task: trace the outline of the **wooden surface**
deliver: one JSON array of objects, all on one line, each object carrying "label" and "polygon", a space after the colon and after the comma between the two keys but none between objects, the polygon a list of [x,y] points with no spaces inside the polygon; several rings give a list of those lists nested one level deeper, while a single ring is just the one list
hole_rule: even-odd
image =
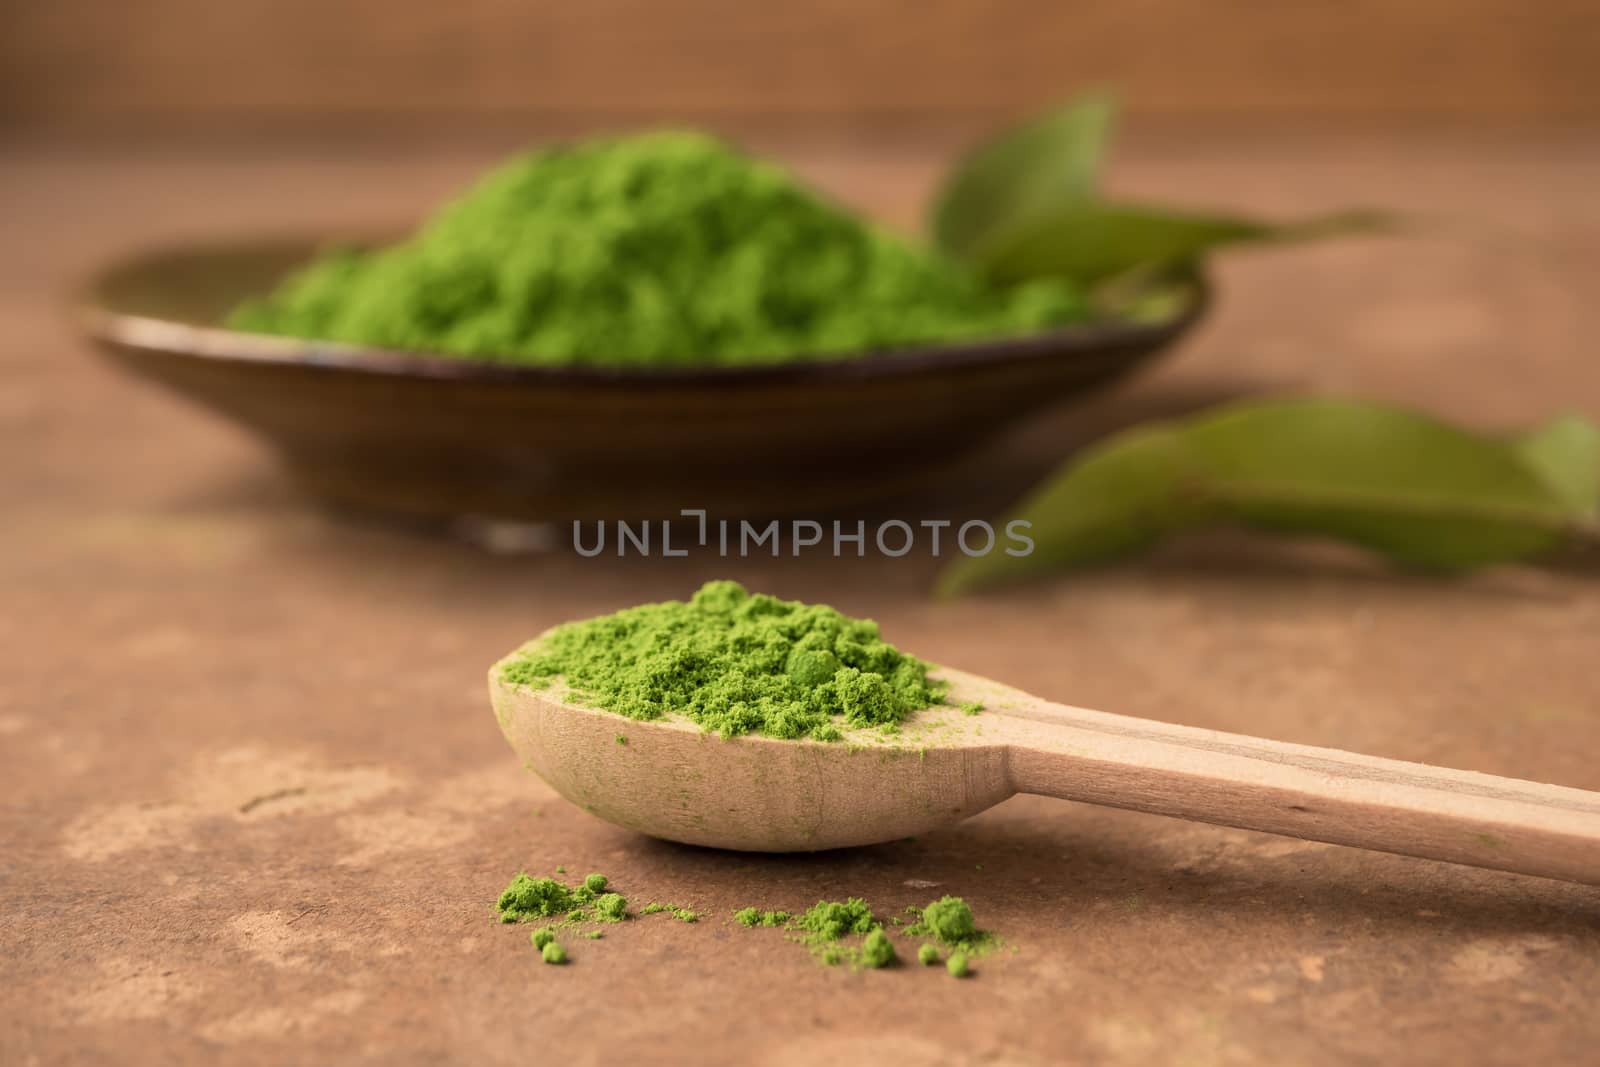
[{"label": "wooden surface", "polygon": [[1355,117],[1404,123],[1436,119],[1497,121],[1600,116],[1600,25],[1591,0],[1352,0],[1308,3],[1046,0],[924,0],[920,3],[813,0],[785,4],[716,0],[584,0],[475,0],[446,4],[415,0],[157,0],[110,4],[97,0],[9,4],[0,36],[0,112],[22,121],[98,126],[193,125],[222,130],[309,124],[349,128],[452,117],[514,121],[531,115],[629,121],[663,118],[824,124],[861,122],[889,132],[930,119],[1015,115],[1089,84],[1115,83],[1143,116],[1276,117],[1294,121]]},{"label": "wooden surface", "polygon": [[[510,558],[314,512],[289,493],[263,450],[231,429],[104,369],[72,335],[58,301],[81,272],[136,244],[264,227],[387,222],[434,202],[486,161],[462,146],[268,147],[234,156],[9,146],[0,150],[0,538],[0,782],[0,1060],[10,1063],[552,1062],[1138,1064],[1587,1064],[1600,1037],[1600,898],[1590,889],[1049,800],[1016,798],[950,831],[841,855],[761,859],[659,844],[598,821],[524,776],[489,714],[482,674],[493,659],[555,621],[687,592],[713,576],[878,617],[895,643],[1058,702],[1584,788],[1600,789],[1596,578],[1511,569],[1452,584],[1395,576],[1338,552],[1216,537],[1109,571],[949,605],[928,601],[931,560],[578,560],[560,554]],[[1514,426],[1565,407],[1600,416],[1599,309],[1583,282],[1600,275],[1600,150],[1592,139],[1264,138],[1144,140],[1122,156],[1113,182],[1124,192],[1288,212],[1360,202],[1445,216],[1451,225],[1404,242],[1366,241],[1228,260],[1216,317],[1173,360],[1089,410],[1051,415],[925,508],[965,516],[1109,425],[1255,387],[1309,387],[1405,401],[1482,426]],[[731,927],[728,911],[860,894],[890,913],[942,893],[960,893],[1018,952],[989,959],[966,984],[920,968],[863,974],[823,969],[775,932]],[[654,916],[574,947],[566,970],[538,964],[522,932],[492,923],[489,905],[513,872],[603,870],[634,900],[671,900],[704,912],[695,926]],[[928,156],[789,150],[821,182],[892,220],[908,221],[928,184]]]}]

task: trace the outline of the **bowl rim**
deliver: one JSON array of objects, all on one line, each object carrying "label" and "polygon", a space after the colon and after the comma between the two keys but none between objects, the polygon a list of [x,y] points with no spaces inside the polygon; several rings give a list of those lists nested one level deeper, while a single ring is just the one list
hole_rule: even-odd
[{"label": "bowl rim", "polygon": [[121,278],[179,259],[303,248],[310,252],[331,239],[280,236],[190,242],[153,247],[117,258],[90,274],[73,303],[77,324],[92,340],[121,349],[242,365],[265,365],[434,382],[502,382],[527,385],[608,387],[749,386],[896,379],[930,372],[1160,348],[1185,333],[1209,311],[1214,289],[1203,271],[1197,270],[1182,280],[1190,295],[1180,313],[1159,321],[1098,320],[1020,336],[889,349],[861,355],[739,367],[708,366],[659,369],[606,366],[558,367],[531,366],[428,352],[258,334],[113,308],[105,294]]}]

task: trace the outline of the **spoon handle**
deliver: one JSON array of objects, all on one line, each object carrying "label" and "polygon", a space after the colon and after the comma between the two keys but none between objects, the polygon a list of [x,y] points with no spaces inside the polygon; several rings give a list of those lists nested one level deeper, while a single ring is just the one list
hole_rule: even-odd
[{"label": "spoon handle", "polygon": [[1600,886],[1600,793],[1163,723],[1031,700],[998,710],[1010,719],[1009,768],[1013,786],[1020,791],[1350,846]]}]

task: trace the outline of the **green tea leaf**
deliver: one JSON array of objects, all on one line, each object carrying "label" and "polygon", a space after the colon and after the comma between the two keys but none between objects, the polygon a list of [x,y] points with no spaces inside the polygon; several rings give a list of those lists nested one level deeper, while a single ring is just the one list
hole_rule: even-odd
[{"label": "green tea leaf", "polygon": [[[1574,536],[1594,537],[1592,512],[1600,468],[1600,429],[1579,419],[1562,419],[1511,442],[1475,435],[1434,419],[1389,407],[1326,398],[1230,405],[1186,420],[1133,428],[1094,446],[1035,491],[1003,522],[1026,521],[1036,549],[1028,556],[993,555],[956,560],[940,575],[939,592],[949,595],[1038,572],[1098,562],[1141,549],[1183,530],[1226,522],[1277,532],[1337,538],[1417,568],[1452,572],[1521,559],[1550,550]],[[1589,507],[1576,506],[1585,492]]]},{"label": "green tea leaf", "polygon": [[1374,212],[1352,211],[1282,225],[1225,214],[1191,213],[1138,205],[1085,200],[1061,203],[1053,212],[1001,229],[994,229],[968,253],[972,261],[998,281],[1011,282],[1044,276],[1059,276],[1090,285],[1135,270],[1153,270],[1190,266],[1215,249],[1233,244],[1301,241],[1338,234],[1386,229],[1388,221]]},{"label": "green tea leaf", "polygon": [[1511,445],[1525,464],[1562,498],[1575,514],[1593,516],[1600,512],[1600,426],[1579,416],[1567,415],[1552,420],[1544,425],[1512,439]]},{"label": "green tea leaf", "polygon": [[1090,196],[1094,192],[1101,156],[1114,122],[1115,102],[1108,95],[1087,94],[1038,118],[1011,129],[978,146],[956,165],[935,198],[929,227],[936,245],[951,255],[963,256],[995,232],[1025,227],[1035,219]]}]

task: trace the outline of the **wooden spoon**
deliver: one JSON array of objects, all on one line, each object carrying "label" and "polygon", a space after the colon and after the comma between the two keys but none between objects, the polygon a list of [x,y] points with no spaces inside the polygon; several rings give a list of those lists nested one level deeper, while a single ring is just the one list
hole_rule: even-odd
[{"label": "wooden spoon", "polygon": [[947,705],[919,712],[895,734],[856,730],[840,742],[777,740],[754,735],[723,740],[683,717],[644,722],[568,702],[561,684],[539,690],[505,683],[498,663],[489,675],[492,700],[501,729],[527,766],[571,802],[610,822],[668,840],[727,849],[770,852],[809,851],[897,840],[953,824],[1019,793],[1030,793],[1388,852],[1600,885],[1600,793],[1149,721],[1046,702],[993,681],[941,667],[953,702],[982,702],[976,716]]}]

